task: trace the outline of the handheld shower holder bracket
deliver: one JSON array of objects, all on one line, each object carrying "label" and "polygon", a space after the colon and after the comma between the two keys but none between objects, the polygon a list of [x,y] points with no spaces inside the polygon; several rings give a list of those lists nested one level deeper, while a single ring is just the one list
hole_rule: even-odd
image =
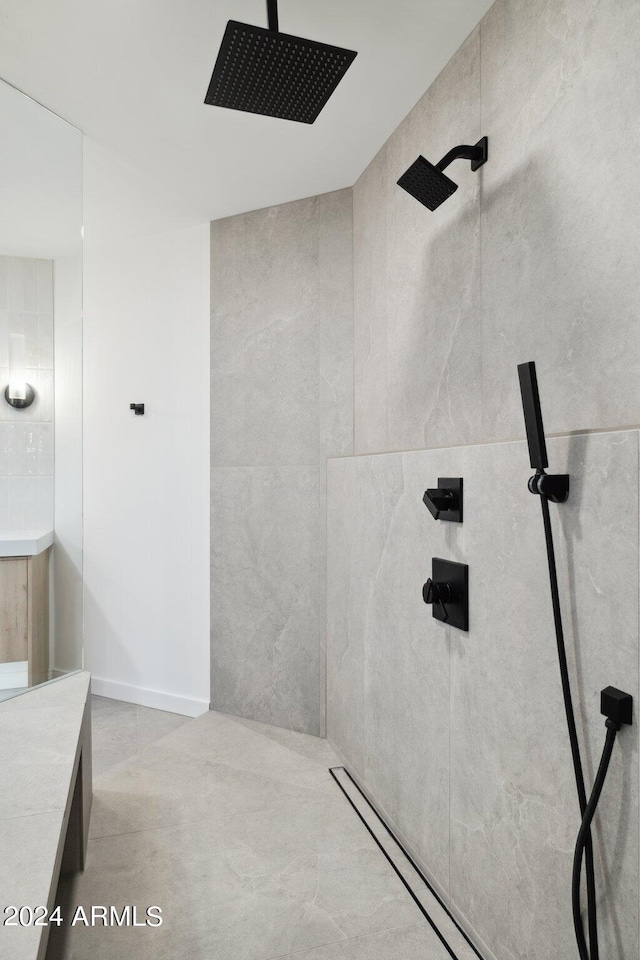
[{"label": "handheld shower holder bracket", "polygon": [[562,503],[566,502],[569,496],[570,482],[570,475],[549,475],[543,472],[540,472],[531,477],[528,482],[528,488],[530,492],[537,495],[544,496],[550,501],[556,503]]}]

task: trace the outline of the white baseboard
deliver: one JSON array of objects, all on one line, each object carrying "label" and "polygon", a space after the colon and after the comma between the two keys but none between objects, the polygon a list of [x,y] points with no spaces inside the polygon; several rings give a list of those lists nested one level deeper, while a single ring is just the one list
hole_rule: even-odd
[{"label": "white baseboard", "polygon": [[173,694],[137,687],[100,678],[92,675],[91,682],[92,693],[104,697],[144,706],[195,718],[209,711],[209,702],[205,701],[177,696]]}]

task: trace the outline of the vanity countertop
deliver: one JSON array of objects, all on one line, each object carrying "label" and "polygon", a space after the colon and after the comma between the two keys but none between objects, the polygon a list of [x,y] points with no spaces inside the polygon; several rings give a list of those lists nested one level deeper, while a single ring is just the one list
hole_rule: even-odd
[{"label": "vanity countertop", "polygon": [[54,534],[52,530],[37,530],[0,532],[0,558],[35,556],[41,553],[53,544]]}]

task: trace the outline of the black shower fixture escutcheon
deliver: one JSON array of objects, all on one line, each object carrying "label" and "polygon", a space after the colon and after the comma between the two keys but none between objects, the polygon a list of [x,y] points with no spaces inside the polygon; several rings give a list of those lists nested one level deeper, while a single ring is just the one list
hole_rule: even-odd
[{"label": "black shower fixture escutcheon", "polygon": [[432,574],[423,586],[422,593],[424,602],[432,606],[433,617],[444,623],[465,631],[469,630],[468,607],[468,565],[434,557],[432,561]]},{"label": "black shower fixture escutcheon", "polygon": [[463,518],[463,478],[438,478],[438,487],[425,490],[423,501],[434,519],[455,522],[462,522]]}]

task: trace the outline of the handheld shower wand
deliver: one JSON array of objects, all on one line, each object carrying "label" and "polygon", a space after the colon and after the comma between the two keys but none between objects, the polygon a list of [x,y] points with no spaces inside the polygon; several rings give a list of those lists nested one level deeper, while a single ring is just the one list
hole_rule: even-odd
[{"label": "handheld shower wand", "polygon": [[546,475],[545,470],[548,466],[548,460],[535,365],[534,361],[518,365],[519,375],[529,453],[531,465],[537,472],[528,482],[530,491],[556,503],[566,502],[569,494],[569,475]]},{"label": "handheld shower wand", "polygon": [[[587,800],[581,755],[577,733],[562,620],[549,502],[564,503],[569,497],[569,475],[547,475],[548,461],[535,366],[534,362],[519,364],[518,369],[531,467],[537,471],[528,481],[529,492],[540,496],[546,545],[552,605],[565,712],[582,823],[575,848],[572,881],[572,906],[574,927],[580,960],[599,960],[596,893],[591,825],[605,780],[616,734],[624,723],[631,723],[632,699],[629,695],[610,687],[601,692],[601,711],[606,717],[607,735],[605,747],[591,797]],[[582,919],[580,900],[581,875],[583,858],[585,862],[587,887],[588,949]]]}]

